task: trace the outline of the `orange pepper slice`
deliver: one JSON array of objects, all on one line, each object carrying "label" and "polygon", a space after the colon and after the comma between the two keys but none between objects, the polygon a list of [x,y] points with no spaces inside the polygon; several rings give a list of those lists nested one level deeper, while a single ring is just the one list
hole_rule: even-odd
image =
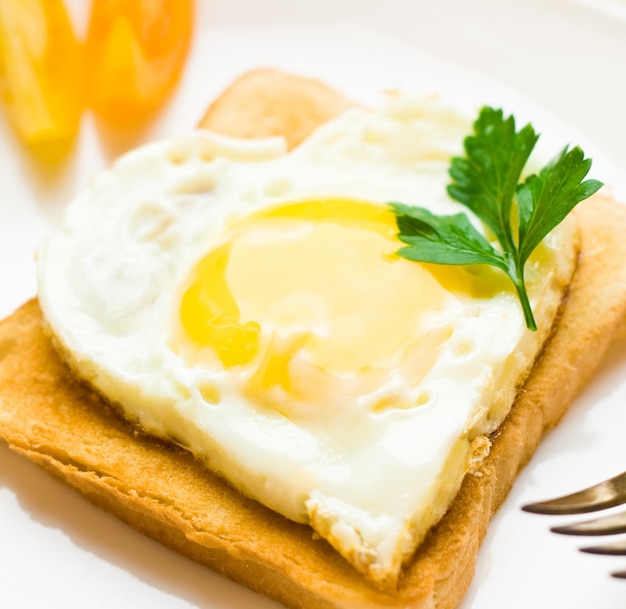
[{"label": "orange pepper slice", "polygon": [[84,89],[81,45],[75,35],[67,12],[62,0],[0,0],[0,93],[11,125],[18,136],[33,152],[48,160],[58,160],[67,152],[77,132],[84,103]]},{"label": "orange pepper slice", "polygon": [[93,0],[86,45],[86,52],[89,69],[89,86],[90,104],[96,113],[111,124],[124,127],[143,122],[164,104],[176,86],[182,73],[190,44],[192,33],[194,0]]}]

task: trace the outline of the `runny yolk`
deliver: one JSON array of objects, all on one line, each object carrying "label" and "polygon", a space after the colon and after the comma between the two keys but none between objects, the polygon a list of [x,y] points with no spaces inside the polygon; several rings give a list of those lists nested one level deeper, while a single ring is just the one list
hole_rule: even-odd
[{"label": "runny yolk", "polygon": [[191,284],[183,296],[181,311],[183,325],[189,335],[198,343],[214,347],[224,367],[248,364],[257,353],[260,325],[253,321],[242,323],[239,307],[230,290],[226,277],[226,272],[229,260],[230,244],[226,244],[217,247],[196,266]]},{"label": "runny yolk", "polygon": [[403,356],[408,358],[417,337],[425,332],[423,323],[428,314],[442,308],[451,297],[449,290],[424,266],[398,257],[395,253],[400,244],[395,235],[397,231],[394,215],[383,206],[357,201],[328,199],[285,204],[255,213],[230,226],[224,239],[195,266],[183,295],[180,312],[184,331],[199,346],[212,348],[225,369],[247,365],[257,358],[251,381],[259,393],[274,387],[303,399],[311,392],[323,392],[323,378],[334,377],[327,389],[330,394],[348,377],[361,374],[362,390],[367,391],[369,385],[380,381],[380,371],[401,366]]}]

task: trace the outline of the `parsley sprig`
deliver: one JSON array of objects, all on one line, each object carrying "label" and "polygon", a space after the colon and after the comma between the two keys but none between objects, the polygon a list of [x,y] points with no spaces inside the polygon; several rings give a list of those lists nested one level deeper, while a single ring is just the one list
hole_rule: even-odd
[{"label": "parsley sprig", "polygon": [[534,331],[537,327],[525,285],[524,268],[529,257],[542,240],[561,222],[578,203],[595,193],[603,184],[595,179],[584,180],[592,164],[579,147],[565,148],[537,174],[530,175],[520,183],[525,165],[539,137],[530,123],[517,132],[514,116],[504,117],[502,110],[484,106],[473,126],[474,132],[464,140],[465,156],[452,158],[449,174],[452,180],[447,189],[449,196],[471,210],[492,232],[497,242],[496,248],[477,230],[464,213],[449,215],[436,215],[423,208],[397,203],[389,203],[396,216],[400,240],[407,245],[398,251],[399,255],[410,260],[441,264],[462,265],[487,264],[497,267],[507,274],[513,283],[521,303],[527,327]]}]

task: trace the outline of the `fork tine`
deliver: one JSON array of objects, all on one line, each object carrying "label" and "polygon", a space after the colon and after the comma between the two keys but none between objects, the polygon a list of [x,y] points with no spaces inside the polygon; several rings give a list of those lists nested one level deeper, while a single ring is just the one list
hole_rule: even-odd
[{"label": "fork tine", "polygon": [[[592,546],[580,548],[580,551],[587,553],[595,554],[608,555],[626,555],[626,540],[616,542],[597,546]],[[626,578],[626,571],[624,575]]]},{"label": "fork tine", "polygon": [[573,524],[553,527],[551,531],[562,534],[577,535],[608,535],[626,532],[626,511],[620,513],[602,517]]},{"label": "fork tine", "polygon": [[566,496],[560,497],[546,501],[524,505],[521,509],[532,513],[557,515],[562,514],[575,514],[591,512],[626,503],[626,471],[610,479],[585,489]]}]

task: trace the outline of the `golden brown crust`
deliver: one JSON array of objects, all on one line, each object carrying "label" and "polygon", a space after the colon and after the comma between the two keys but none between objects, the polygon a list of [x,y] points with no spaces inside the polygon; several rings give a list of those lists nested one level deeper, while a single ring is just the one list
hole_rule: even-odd
[{"label": "golden brown crust", "polygon": [[621,320],[618,326],[615,331],[614,338],[626,338],[626,318],[625,318]]},{"label": "golden brown crust", "polygon": [[352,105],[343,95],[318,81],[273,70],[257,70],[245,74],[238,79],[217,98],[209,107],[198,126],[212,130],[218,133],[245,138],[258,138],[274,136],[282,136],[286,138],[288,147],[292,148],[301,142],[319,125],[335,117]]},{"label": "golden brown crust", "polygon": [[[473,474],[468,475],[449,512],[427,538],[405,570],[395,593],[379,591],[355,572],[325,541],[314,538],[309,528],[288,521],[255,502],[245,498],[200,465],[189,454],[136,433],[107,408],[99,397],[77,382],[59,358],[42,328],[41,312],[37,301],[29,302],[0,324],[0,434],[12,447],[84,493],[90,499],[153,538],[227,576],[290,607],[321,609],[329,608],[402,607],[450,609],[458,604],[471,580],[479,546],[490,519],[507,494],[519,470],[529,459],[544,432],[555,425],[598,365],[619,322],[626,316],[626,244],[621,237],[626,229],[626,208],[598,195],[577,209],[582,235],[582,257],[569,297],[555,334],[494,442],[489,455]],[[206,119],[223,125],[221,111]],[[250,82],[245,79],[241,95],[251,95]],[[231,87],[228,92],[232,104],[239,94]],[[279,74],[277,84],[288,77]],[[261,86],[269,86],[265,75]]]}]

